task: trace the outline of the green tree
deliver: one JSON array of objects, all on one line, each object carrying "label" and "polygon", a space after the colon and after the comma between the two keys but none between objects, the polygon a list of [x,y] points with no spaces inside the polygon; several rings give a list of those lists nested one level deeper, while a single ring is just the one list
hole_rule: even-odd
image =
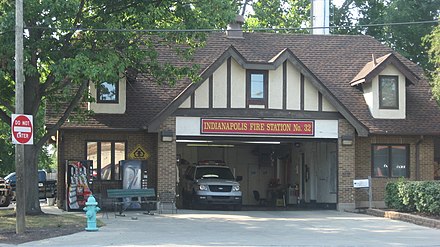
[{"label": "green tree", "polygon": [[11,172],[15,170],[14,165],[15,165],[14,152],[14,148],[12,144],[11,143],[11,136],[10,127],[6,123],[0,122],[0,173],[0,177],[3,177],[7,175]]},{"label": "green tree", "polygon": [[[234,18],[238,6],[235,0],[153,0],[149,1],[129,0],[121,1],[93,0],[89,1],[83,0],[30,0],[24,2],[24,23],[26,31],[24,35],[25,113],[33,115],[37,132],[42,131],[40,137],[34,139],[34,145],[25,145],[26,182],[26,213],[40,213],[37,189],[37,161],[43,147],[49,139],[66,120],[81,115],[78,107],[81,102],[92,99],[86,93],[89,82],[99,82],[103,80],[117,80],[118,76],[134,71],[154,76],[158,82],[174,83],[178,79],[192,74],[192,68],[179,68],[164,64],[158,64],[154,41],[160,38],[161,42],[182,43],[194,47],[200,45],[203,35],[199,33],[178,32],[170,33],[155,33],[157,38],[153,39],[149,32],[121,32],[113,30],[128,29],[135,30],[170,29],[223,28]],[[14,17],[15,7],[12,1],[0,0],[0,65],[0,118],[5,124],[10,125],[11,114],[14,110],[14,27],[15,21]],[[44,130],[42,126],[43,117],[42,110],[44,101],[57,107],[60,117],[55,125],[50,129]],[[186,57],[190,55],[191,49],[180,52]]]},{"label": "green tree", "polygon": [[[260,0],[258,1],[251,1],[247,3],[252,7],[254,13],[248,14],[245,25],[248,29],[265,28],[284,29],[277,32],[306,32],[308,31],[297,29],[301,27],[309,26],[310,18],[310,0]],[[289,28],[293,30],[283,30]]]},{"label": "green tree", "polygon": [[[369,0],[365,1],[361,0],[346,0],[340,8],[333,6],[332,17],[334,28],[332,33],[345,34],[363,34],[370,35],[387,45],[414,62],[422,66],[425,70],[429,71],[433,69],[433,65],[429,63],[426,47],[422,44],[422,38],[427,35],[433,30],[435,23],[388,25],[379,25],[381,24],[432,21],[438,19],[440,12],[440,0]],[[340,28],[339,25],[350,26],[358,25],[358,27],[346,28]]]},{"label": "green tree", "polygon": [[424,39],[424,42],[430,44],[430,48],[428,51],[430,61],[434,66],[435,69],[431,72],[433,91],[433,93],[437,100],[440,101],[440,25],[436,25],[438,26],[433,30],[431,34],[427,35]]}]

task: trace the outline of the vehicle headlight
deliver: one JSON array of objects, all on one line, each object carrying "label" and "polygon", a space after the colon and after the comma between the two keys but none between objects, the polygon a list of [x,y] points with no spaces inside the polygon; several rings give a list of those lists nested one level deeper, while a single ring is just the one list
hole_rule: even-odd
[{"label": "vehicle headlight", "polygon": [[207,191],[208,190],[208,186],[206,185],[199,185],[199,190],[202,191]]},{"label": "vehicle headlight", "polygon": [[232,191],[240,191],[240,186],[239,185],[235,185],[232,187]]}]

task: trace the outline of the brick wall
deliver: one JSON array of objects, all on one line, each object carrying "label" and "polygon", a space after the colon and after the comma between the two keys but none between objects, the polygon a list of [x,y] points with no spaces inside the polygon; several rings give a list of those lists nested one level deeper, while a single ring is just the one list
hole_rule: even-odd
[{"label": "brick wall", "polygon": [[[355,150],[357,143],[355,137],[356,133],[354,128],[344,119],[340,119],[338,126],[339,130],[338,153],[338,210],[350,209],[354,209],[354,201],[355,203],[353,184],[353,180],[355,176]],[[345,135],[352,136],[353,138],[353,145],[346,146],[341,143],[341,137]]]},{"label": "brick wall", "polygon": [[[128,159],[128,154],[139,144],[150,154],[150,158],[147,160],[148,180],[148,187],[157,187],[157,134],[153,133],[148,133],[140,131],[135,132],[131,131],[100,131],[72,130],[64,130],[59,132],[58,155],[58,193],[57,197],[58,203],[58,207],[63,208],[65,197],[65,160],[86,160],[86,141],[124,141],[127,143],[126,150],[127,150],[126,159]],[[114,185],[120,185],[120,182],[115,182]],[[93,167],[97,167],[95,163]]]},{"label": "brick wall", "polygon": [[[416,144],[421,138],[417,136],[373,136],[369,137],[356,137],[356,179],[364,179],[372,175],[371,150],[371,144],[409,144],[410,152],[409,162],[410,170],[410,175],[409,180],[432,180],[434,177],[434,168],[435,164],[434,157],[434,150],[433,139],[429,137],[423,138],[419,144],[420,151],[419,152],[419,178],[416,177]],[[373,206],[378,207],[383,207],[384,205],[383,201],[386,184],[390,181],[398,180],[396,178],[372,178],[373,192]],[[368,194],[366,190],[362,189],[356,189],[356,203],[358,207],[367,206],[368,204]]]},{"label": "brick wall", "polygon": [[[165,191],[175,191],[177,180],[176,152],[176,136],[175,138],[176,121],[175,117],[168,117],[162,124],[159,131],[158,136],[157,144],[158,148],[157,156],[158,162],[158,178],[157,189],[158,193]],[[165,142],[161,140],[161,131],[173,131],[173,140],[169,142]]]}]

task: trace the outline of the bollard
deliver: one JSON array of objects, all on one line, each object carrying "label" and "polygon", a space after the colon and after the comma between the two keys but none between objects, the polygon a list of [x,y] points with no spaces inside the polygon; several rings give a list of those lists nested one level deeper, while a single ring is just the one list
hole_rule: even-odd
[{"label": "bollard", "polygon": [[96,223],[96,216],[97,212],[101,209],[96,205],[98,204],[93,196],[94,195],[90,195],[86,203],[86,207],[83,209],[86,213],[87,223],[87,227],[84,229],[87,231],[97,231],[98,229]]}]

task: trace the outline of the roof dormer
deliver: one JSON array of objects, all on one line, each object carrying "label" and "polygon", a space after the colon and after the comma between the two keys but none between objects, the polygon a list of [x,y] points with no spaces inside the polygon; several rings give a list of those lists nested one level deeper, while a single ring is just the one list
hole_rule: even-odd
[{"label": "roof dormer", "polygon": [[122,76],[117,80],[104,80],[99,83],[90,83],[89,91],[91,96],[95,98],[97,102],[92,102],[88,103],[88,109],[93,111],[94,113],[117,114],[124,114],[126,110],[126,77]]},{"label": "roof dormer", "polygon": [[350,83],[351,86],[361,86],[365,100],[373,117],[379,119],[405,119],[406,115],[406,87],[412,84],[416,84],[419,78],[393,54],[390,53],[377,59],[376,59],[373,54],[371,62],[367,63],[364,67],[355,77]]}]

